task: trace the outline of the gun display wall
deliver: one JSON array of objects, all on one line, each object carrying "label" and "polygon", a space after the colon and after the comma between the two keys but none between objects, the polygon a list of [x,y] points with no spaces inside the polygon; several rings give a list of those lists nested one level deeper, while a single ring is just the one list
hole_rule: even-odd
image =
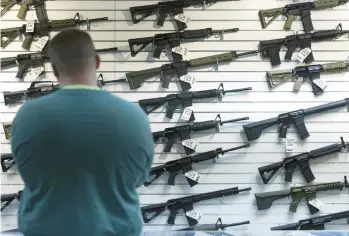
[{"label": "gun display wall", "polygon": [[2,172],[1,195],[2,231],[17,228],[17,210],[24,185],[17,171],[10,144],[12,129],[11,123],[21,105],[29,99],[36,99],[61,89],[51,68],[47,50],[51,38],[63,29],[73,27],[85,30],[90,34],[102,61],[96,77],[96,84],[103,89],[140,106],[148,116],[153,134],[155,154],[149,178],[139,190],[144,231],[172,230],[174,234],[179,231],[241,231],[326,230],[348,230],[349,198],[348,190],[349,162],[348,146],[349,134],[349,12],[348,0],[285,1],[269,0],[227,0],[203,1],[199,0],[143,1],[57,1],[34,0],[23,2],[19,1],[1,1],[1,114],[2,130],[0,135],[2,146],[1,162]]}]

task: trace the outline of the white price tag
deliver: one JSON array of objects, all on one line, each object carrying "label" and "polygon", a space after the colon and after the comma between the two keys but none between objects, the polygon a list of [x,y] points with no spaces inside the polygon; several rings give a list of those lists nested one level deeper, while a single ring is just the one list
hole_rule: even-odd
[{"label": "white price tag", "polygon": [[183,56],[187,56],[188,50],[187,48],[184,48],[180,46],[176,47],[175,46],[172,50],[172,52],[179,54]]},{"label": "white price tag", "polygon": [[293,140],[294,142],[293,138],[286,138],[286,152],[290,153],[288,152],[294,152]]},{"label": "white price tag", "polygon": [[313,80],[314,83],[323,90],[325,90],[325,89],[327,86],[327,82],[321,78]]},{"label": "white price tag", "polygon": [[181,75],[180,80],[188,83],[189,83],[193,85],[196,81],[195,77],[191,75],[187,74],[182,76]]},{"label": "white price tag", "polygon": [[298,54],[296,59],[301,63],[303,63],[303,62],[308,56],[311,52],[312,52],[310,48],[307,47],[307,48],[302,49]]},{"label": "white price tag", "polygon": [[192,139],[188,139],[183,141],[182,140],[182,145],[193,150],[196,150],[198,146],[198,142],[197,144],[196,142],[191,140]]},{"label": "white price tag", "polygon": [[196,172],[191,170],[192,171],[189,171],[184,174],[185,176],[186,177],[195,181],[195,182],[199,182],[200,178],[201,180],[201,176],[200,174]]},{"label": "white price tag", "polygon": [[185,16],[182,12],[181,14],[175,15],[174,19],[175,17],[175,21],[176,20],[184,23],[187,24],[190,22],[190,18],[187,16]]},{"label": "white price tag", "polygon": [[322,201],[318,199],[313,199],[315,200],[311,200],[310,199],[309,204],[315,207],[321,211],[324,209],[324,202],[322,202]]},{"label": "white price tag", "polygon": [[27,21],[26,28],[26,32],[34,32],[35,22],[34,20],[29,20],[31,21]]},{"label": "white price tag", "polygon": [[29,80],[34,80],[44,71],[44,67],[42,66],[34,68],[30,71],[30,72],[28,76],[31,79]]},{"label": "white price tag", "polygon": [[183,112],[181,116],[181,119],[187,121],[189,121],[193,112],[193,110],[191,106],[190,107],[186,107]]},{"label": "white price tag", "polygon": [[42,51],[45,46],[47,43],[49,39],[49,37],[47,36],[46,36],[39,38],[39,40],[35,43],[34,48],[37,51]]},{"label": "white price tag", "polygon": [[197,212],[193,210],[186,212],[186,216],[187,216],[198,221],[200,221],[201,217],[202,217],[201,213]]}]

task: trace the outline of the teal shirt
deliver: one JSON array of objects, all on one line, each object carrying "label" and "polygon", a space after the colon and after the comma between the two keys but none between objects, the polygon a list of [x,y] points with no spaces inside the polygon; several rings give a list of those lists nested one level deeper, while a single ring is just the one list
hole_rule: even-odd
[{"label": "teal shirt", "polygon": [[27,101],[20,109],[13,122],[12,139],[12,152],[25,186],[20,202],[18,217],[19,230],[27,236],[107,236],[124,235],[137,236],[141,233],[142,223],[138,196],[136,190],[147,178],[153,157],[154,146],[147,116],[138,106],[120,99],[106,91],[83,87],[70,86],[43,97]]}]

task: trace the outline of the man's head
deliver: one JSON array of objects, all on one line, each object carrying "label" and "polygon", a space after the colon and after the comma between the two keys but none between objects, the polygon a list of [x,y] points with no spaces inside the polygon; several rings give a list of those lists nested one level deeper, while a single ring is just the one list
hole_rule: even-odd
[{"label": "man's head", "polygon": [[85,32],[75,29],[70,29],[68,30],[64,30],[56,35],[52,40],[49,47],[49,55],[51,60],[54,73],[58,80],[62,84],[96,84],[96,69],[99,69],[100,59],[96,54],[95,49],[90,36]]}]

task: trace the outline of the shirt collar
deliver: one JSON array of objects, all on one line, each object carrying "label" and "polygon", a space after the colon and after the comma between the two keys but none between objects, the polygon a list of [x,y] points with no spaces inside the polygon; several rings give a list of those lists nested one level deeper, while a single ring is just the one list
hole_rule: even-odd
[{"label": "shirt collar", "polygon": [[61,87],[61,89],[80,89],[95,90],[100,90],[102,89],[96,86],[86,85],[76,84],[72,84],[74,85],[66,85]]}]

